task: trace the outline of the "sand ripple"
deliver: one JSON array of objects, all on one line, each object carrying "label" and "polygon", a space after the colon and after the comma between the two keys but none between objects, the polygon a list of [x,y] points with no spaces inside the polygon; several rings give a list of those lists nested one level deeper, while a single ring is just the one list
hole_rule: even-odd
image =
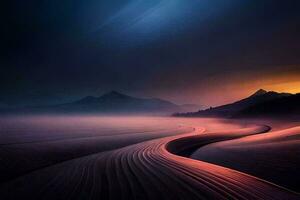
[{"label": "sand ripple", "polygon": [[241,137],[247,135],[263,133],[268,131],[270,127],[264,126],[253,126],[245,129],[205,134],[203,128],[195,128],[195,132],[176,136],[172,136],[140,143],[115,150],[96,154],[72,160],[40,170],[31,173],[2,185],[0,192],[1,196],[7,199],[144,199],[240,199],[299,199],[298,195],[278,186],[252,176],[233,170],[205,162],[193,160],[181,155],[187,155],[194,149],[212,143]]}]

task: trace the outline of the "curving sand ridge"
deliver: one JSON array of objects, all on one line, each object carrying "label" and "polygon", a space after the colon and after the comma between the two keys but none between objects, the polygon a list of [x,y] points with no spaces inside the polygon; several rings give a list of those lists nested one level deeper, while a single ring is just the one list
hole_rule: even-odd
[{"label": "curving sand ridge", "polygon": [[200,147],[209,143],[226,140],[248,135],[263,133],[269,130],[269,127],[263,126],[253,126],[253,127],[223,133],[219,132],[206,134],[201,134],[205,131],[202,127],[195,130],[196,135],[193,133],[153,140],[129,146],[108,152],[104,152],[68,161],[54,166],[39,170],[4,184],[0,189],[0,195],[6,199],[119,199],[299,199],[298,195],[282,188],[254,177],[226,168],[200,161],[193,160],[188,158],[173,154],[185,154],[190,150],[196,147]]},{"label": "curving sand ridge", "polygon": [[265,134],[249,136],[234,140],[225,141],[211,144],[199,149],[192,154],[192,158],[228,167],[234,169],[259,177],[297,192],[300,192],[299,178],[300,178],[299,166],[300,162],[300,126],[280,129],[275,131],[271,131]]}]

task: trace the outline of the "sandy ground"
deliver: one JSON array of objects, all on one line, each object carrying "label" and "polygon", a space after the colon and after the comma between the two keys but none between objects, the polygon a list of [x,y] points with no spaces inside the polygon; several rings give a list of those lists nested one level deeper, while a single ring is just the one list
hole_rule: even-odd
[{"label": "sandy ground", "polygon": [[191,158],[208,162],[238,170],[239,171],[256,176],[300,193],[300,173],[299,169],[300,163],[300,128],[299,123],[295,122],[264,120],[259,122],[261,123],[268,124],[274,129],[269,132],[264,134],[250,136],[228,141],[225,141],[211,144],[204,147],[200,148],[191,155]]},{"label": "sandy ground", "polygon": [[[299,195],[287,189],[261,179],[262,176],[255,177],[235,170],[206,162],[202,158],[198,161],[186,157],[196,151],[193,156],[201,150],[213,145],[267,135],[271,127],[263,123],[240,121],[241,122],[216,119],[201,119],[149,117],[108,117],[84,116],[70,117],[62,116],[56,116],[23,118],[21,117],[0,119],[0,140],[1,144],[0,153],[1,175],[0,196],[5,199],[166,199],[299,199]],[[289,170],[296,154],[289,154],[290,158],[285,159],[283,170]],[[239,160],[249,160],[244,155]],[[292,131],[290,138],[298,131]],[[264,157],[265,161],[270,158]],[[295,145],[297,149],[300,145]]]}]

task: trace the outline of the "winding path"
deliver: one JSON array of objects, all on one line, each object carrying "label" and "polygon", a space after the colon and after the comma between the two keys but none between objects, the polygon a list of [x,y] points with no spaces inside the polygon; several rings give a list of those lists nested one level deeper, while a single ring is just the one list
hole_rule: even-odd
[{"label": "winding path", "polygon": [[0,195],[6,199],[123,199],[182,199],[186,200],[201,199],[300,199],[299,195],[285,189],[255,177],[247,175],[231,169],[200,161],[193,160],[182,156],[187,154],[196,147],[200,147],[212,143],[237,138],[247,135],[258,134],[267,132],[270,128],[267,126],[254,126],[229,132],[205,133],[203,128],[195,128],[194,132],[176,136],[172,136],[140,143],[115,150],[96,154],[72,160],[31,173],[7,183],[0,188]]}]

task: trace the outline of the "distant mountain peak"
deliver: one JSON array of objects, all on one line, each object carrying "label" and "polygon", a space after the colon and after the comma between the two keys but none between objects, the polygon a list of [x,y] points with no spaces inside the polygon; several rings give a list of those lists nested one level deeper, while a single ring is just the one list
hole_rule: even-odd
[{"label": "distant mountain peak", "polygon": [[113,90],[112,90],[109,92],[105,94],[114,95],[124,95],[119,92],[114,90]]},{"label": "distant mountain peak", "polygon": [[[289,99],[294,98],[298,100],[299,97],[295,95],[287,93],[280,93],[273,91],[267,91],[262,89],[258,89],[255,93],[248,97],[238,101],[228,104],[204,110],[201,110],[197,112],[187,113],[179,113],[174,116],[198,116],[231,117],[236,116],[242,113],[245,117],[248,113],[253,112],[264,114],[263,112],[268,109],[269,109],[268,105],[271,104],[278,105],[277,107],[275,106],[270,109],[269,112],[282,112],[283,114],[282,108],[283,109],[289,105],[284,101],[293,101]],[[296,108],[297,104],[295,102],[291,102],[292,105]],[[276,103],[280,101],[282,103]]]},{"label": "distant mountain peak", "polygon": [[261,89],[257,90],[253,95],[252,93],[251,97],[263,95],[269,92],[267,92],[267,91],[263,89]]},{"label": "distant mountain peak", "polygon": [[142,98],[130,96],[119,92],[114,90],[112,90],[98,97],[88,96],[76,102],[64,105],[66,107],[60,108],[63,109],[68,110],[71,112],[76,112],[76,111],[89,113],[98,113],[96,112],[103,113],[168,113],[182,111],[183,107],[180,106],[168,101],[156,98]]},{"label": "distant mountain peak", "polygon": [[99,101],[104,100],[110,100],[121,99],[130,98],[130,97],[126,95],[116,91],[111,91],[107,93],[106,93],[99,97],[89,96],[87,96],[76,102],[77,103],[84,104],[95,103],[99,103]]},{"label": "distant mountain peak", "polygon": [[126,95],[114,90],[111,91],[102,95],[100,98],[122,98],[131,97],[127,95]]}]

